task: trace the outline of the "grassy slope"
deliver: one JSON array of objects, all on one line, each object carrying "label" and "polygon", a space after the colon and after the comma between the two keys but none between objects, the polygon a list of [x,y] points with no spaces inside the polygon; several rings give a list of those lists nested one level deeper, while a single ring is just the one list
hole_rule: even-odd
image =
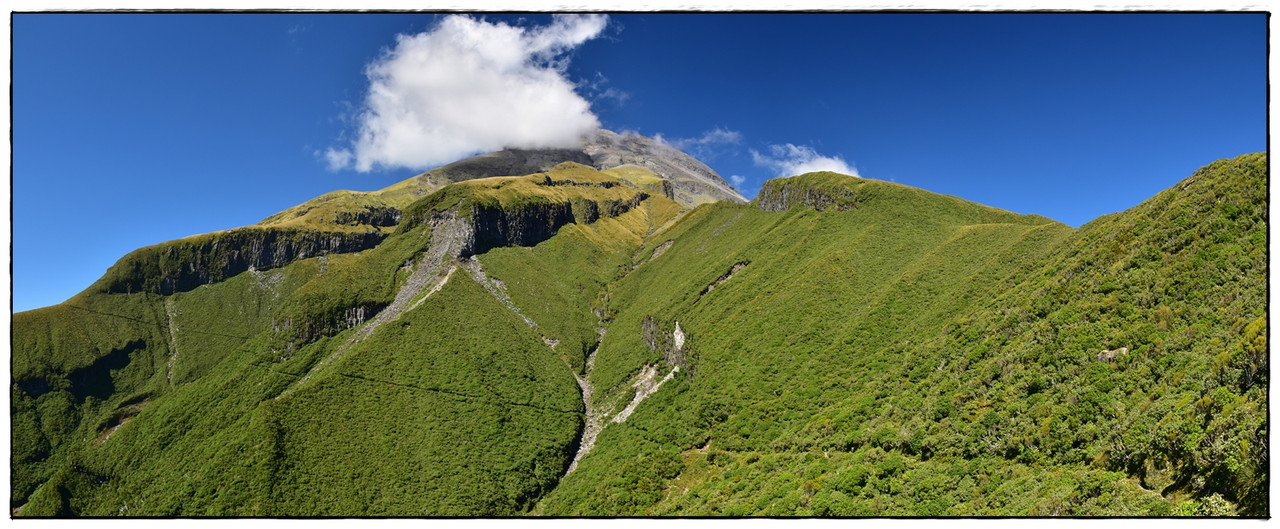
[{"label": "grassy slope", "polygon": [[[124,320],[125,308],[145,302],[151,308],[149,348],[134,353],[134,360],[106,375],[116,390],[56,416],[41,401],[55,401],[74,391],[54,391],[34,399],[41,424],[53,420],[76,420],[76,428],[57,437],[61,450],[51,451],[43,461],[15,465],[15,474],[27,468],[52,468],[52,478],[33,495],[23,514],[262,514],[262,500],[256,496],[268,487],[258,467],[266,456],[258,453],[262,434],[254,432],[253,412],[261,401],[276,395],[321,357],[334,340],[321,340],[285,356],[276,346],[290,338],[290,332],[276,332],[275,320],[326,312],[332,303],[320,303],[315,292],[340,291],[346,296],[390,298],[395,288],[370,271],[383,262],[394,265],[413,255],[414,250],[396,239],[362,254],[305,259],[266,273],[245,272],[228,280],[170,296],[175,331],[171,334],[164,300],[152,294],[103,294],[87,292],[69,302],[46,309],[56,313],[48,316],[35,311],[15,315],[15,321],[29,321],[56,329],[75,329],[90,333],[120,332],[108,324]],[[85,346],[64,340],[46,348],[15,346],[15,358],[70,359]],[[79,322],[56,315],[74,302],[102,308],[96,321]],[[112,418],[141,398],[146,401],[139,413],[104,440],[103,433],[116,423]],[[43,375],[59,384],[67,378],[65,369],[54,369]],[[178,353],[173,361],[173,380],[169,383],[167,366],[174,342]],[[25,413],[26,398],[14,401],[15,415]],[[15,380],[28,376],[15,368]],[[15,438],[28,430],[14,427]],[[14,503],[22,502],[15,486]]]},{"label": "grassy slope", "polygon": [[[173,295],[84,293],[66,304],[15,315],[15,364],[14,383],[14,504],[26,515],[62,515],[509,514],[521,512],[554,484],[568,463],[581,421],[581,401],[567,361],[464,272],[455,274],[442,290],[392,324],[384,325],[302,386],[296,381],[353,334],[341,317],[355,307],[378,307],[391,301],[431,234],[428,225],[407,227],[369,251],[299,260],[278,269],[249,272]],[[484,264],[506,273],[548,273],[559,278],[535,292],[513,288],[512,298],[531,308],[533,296],[553,296],[542,313],[526,309],[547,329],[583,344],[594,339],[595,316],[590,313],[591,296],[613,273],[596,274],[600,262],[625,264],[655,223],[665,223],[679,211],[669,200],[656,196],[619,216],[563,228],[564,234],[535,248],[501,248],[484,256]],[[634,188],[598,186],[618,180],[570,166],[550,176],[557,183],[588,183],[529,188],[534,199],[609,200],[634,198]],[[524,203],[512,187],[536,184],[495,180],[492,188],[472,184],[462,201],[506,205]],[[95,363],[98,379],[83,381],[68,374]],[[548,317],[577,310],[578,319]],[[171,383],[167,366],[175,350]],[[135,345],[123,356],[110,352]]]},{"label": "grassy slope", "polygon": [[503,281],[512,300],[534,322],[546,337],[560,341],[556,348],[579,373],[583,373],[586,356],[598,341],[599,314],[593,311],[604,306],[598,296],[608,283],[629,271],[634,252],[655,229],[675,218],[681,212],[675,203],[659,195],[652,196],[639,206],[622,215],[587,225],[574,224],[567,226],[555,237],[530,249],[517,247],[495,249],[481,256],[480,260],[490,275]]},{"label": "grassy slope", "polygon": [[[658,239],[673,238],[670,250],[617,284],[611,298],[619,313],[604,342],[593,377],[604,402],[642,365],[662,359],[640,342],[640,318],[681,321],[698,373],[665,387],[624,424],[607,427],[582,465],[541,505],[541,513],[870,515],[1265,513],[1265,156],[1252,155],[1216,163],[1131,211],[1102,218],[1076,231],[1033,218],[997,225],[944,199],[898,211],[871,199],[851,211],[765,213],[723,205],[699,209]],[[750,265],[700,300],[697,293],[737,261]],[[1114,364],[1095,361],[1097,351],[1124,345],[1133,351]],[[859,181],[879,193],[895,192],[891,186]]]},{"label": "grassy slope", "polygon": [[[275,515],[451,515],[515,514],[555,483],[567,463],[581,419],[576,385],[564,363],[519,319],[466,275],[457,274],[442,290],[396,322],[385,326],[309,385],[269,406],[269,419],[278,433],[279,469],[273,474]],[[451,318],[458,310],[475,317]]]},{"label": "grassy slope", "polygon": [[[415,176],[377,191],[366,192],[343,190],[330,192],[271,216],[260,222],[257,226],[302,228],[326,231],[364,231],[372,227],[351,221],[345,213],[359,212],[363,209],[378,211],[389,209],[401,210],[438,189],[425,180]],[[388,234],[395,226],[374,226],[373,228]]]}]

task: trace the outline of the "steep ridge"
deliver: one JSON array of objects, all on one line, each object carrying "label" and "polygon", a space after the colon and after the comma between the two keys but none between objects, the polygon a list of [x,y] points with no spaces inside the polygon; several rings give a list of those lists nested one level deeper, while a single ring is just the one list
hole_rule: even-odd
[{"label": "steep ridge", "polygon": [[[662,193],[685,207],[718,200],[745,202],[744,198],[708,166],[659,141],[632,133],[621,135],[601,129],[584,138],[582,149],[505,150],[471,157],[424,173],[378,191],[364,192],[342,190],[331,192],[268,217],[256,225],[189,237],[140,249],[119,260],[92,288],[111,293],[151,292],[166,295],[221,281],[248,270],[265,270],[283,266],[298,259],[327,254],[356,252],[374,247],[398,226],[405,209],[416,201],[451,183],[501,176],[518,176],[551,171],[564,162],[617,171],[611,175],[629,181],[654,193]],[[491,243],[525,235],[517,225],[515,234],[506,233],[512,220],[528,218],[531,213],[541,214],[552,229],[526,234],[544,240],[572,214],[578,222],[587,220],[566,209],[523,211],[511,218],[496,217],[477,223],[481,230],[476,252],[485,252]],[[506,210],[481,208],[475,215],[497,215]],[[624,207],[635,207],[643,198],[634,196]],[[538,242],[531,239],[516,242],[528,245]],[[607,205],[616,210],[622,204]],[[499,233],[484,232],[490,227]]]}]

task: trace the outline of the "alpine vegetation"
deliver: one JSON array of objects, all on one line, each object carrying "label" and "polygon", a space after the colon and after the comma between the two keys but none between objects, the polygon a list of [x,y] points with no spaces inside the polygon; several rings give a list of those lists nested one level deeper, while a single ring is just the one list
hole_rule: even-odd
[{"label": "alpine vegetation", "polygon": [[[143,247],[124,256],[93,285],[64,303],[13,315],[11,390],[11,509],[14,516],[1269,516],[1267,160],[1264,152],[1211,162],[1146,201],[1077,228],[891,182],[856,177],[851,166],[790,145],[757,157],[786,176],[768,181],[750,203],[714,171],[664,141],[594,130],[577,142],[545,144],[508,140],[376,192],[334,191],[248,226]],[[519,30],[459,17],[428,34],[404,37],[368,75],[393,90],[431,49],[477,38],[476,54],[509,43],[528,52],[509,66],[555,90],[555,56],[600,33],[604,19],[567,17],[542,30]],[[362,137],[333,160],[358,167],[427,164],[377,140],[392,111],[371,98]],[[468,155],[467,148],[442,146],[432,157]]]}]

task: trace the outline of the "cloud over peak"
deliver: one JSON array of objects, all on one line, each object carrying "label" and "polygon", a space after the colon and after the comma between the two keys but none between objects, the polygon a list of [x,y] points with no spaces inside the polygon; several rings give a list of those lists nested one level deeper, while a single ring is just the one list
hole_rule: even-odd
[{"label": "cloud over peak", "polygon": [[820,154],[811,147],[805,146],[798,146],[789,143],[780,145],[770,145],[768,149],[769,154],[763,154],[753,149],[751,155],[755,164],[773,170],[777,177],[788,177],[815,171],[830,171],[853,176],[860,176],[854,167],[838,156],[824,156]]},{"label": "cloud over peak", "polygon": [[705,162],[715,158],[724,152],[725,148],[737,145],[742,142],[742,134],[738,131],[717,127],[711,130],[704,132],[702,136],[694,138],[679,138],[669,139],[660,134],[656,134],[654,139],[660,142],[685,152]]},{"label": "cloud over peak", "polygon": [[414,35],[397,35],[396,45],[366,67],[369,89],[357,118],[358,134],[348,147],[330,148],[323,154],[331,169],[353,167],[362,173],[377,168],[425,169],[475,154],[509,147],[522,148],[570,147],[578,145],[582,135],[601,126],[598,119],[565,76],[569,51],[600,34],[608,23],[607,15],[555,15],[550,25],[526,28],[459,15],[446,16],[434,29]]}]

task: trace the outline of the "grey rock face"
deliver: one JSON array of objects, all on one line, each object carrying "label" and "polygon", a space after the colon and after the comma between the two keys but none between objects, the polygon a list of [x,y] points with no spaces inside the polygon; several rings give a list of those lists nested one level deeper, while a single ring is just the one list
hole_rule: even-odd
[{"label": "grey rock face", "polygon": [[379,227],[395,226],[401,218],[401,213],[397,208],[391,207],[365,206],[361,209],[356,211],[339,211],[334,219],[334,223],[345,225],[365,225]]},{"label": "grey rock face", "polygon": [[698,195],[706,196],[718,201],[723,200],[745,204],[746,199],[713,170],[698,160],[671,146],[653,139],[633,133],[618,134],[601,128],[586,140],[583,151],[590,156],[595,167],[602,170],[625,165],[635,165],[648,169],[672,184],[677,201],[695,202]]},{"label": "grey rock face", "polygon": [[478,155],[451,163],[419,175],[418,178],[426,180],[434,186],[438,187],[461,181],[498,176],[518,176],[547,171],[566,160],[592,166],[592,160],[588,155],[580,150],[570,149],[506,149],[499,151]]},{"label": "grey rock face", "polygon": [[635,165],[652,171],[671,186],[670,197],[686,205],[692,205],[710,200],[746,203],[746,199],[712,169],[694,158],[660,141],[633,133],[618,134],[608,130],[600,129],[585,137],[581,149],[507,149],[464,159],[421,174],[416,177],[436,188],[458,181],[497,176],[516,176],[548,171],[561,162],[571,161],[603,170],[626,165]]},{"label": "grey rock face", "polygon": [[587,200],[558,203],[548,203],[532,204],[517,210],[510,210],[499,207],[473,207],[469,216],[474,226],[473,243],[462,250],[462,257],[483,253],[493,248],[508,246],[533,246],[554,236],[562,226],[570,223],[589,224],[603,218],[618,216],[637,206],[649,196],[644,193],[639,193],[630,200],[598,202]]}]

